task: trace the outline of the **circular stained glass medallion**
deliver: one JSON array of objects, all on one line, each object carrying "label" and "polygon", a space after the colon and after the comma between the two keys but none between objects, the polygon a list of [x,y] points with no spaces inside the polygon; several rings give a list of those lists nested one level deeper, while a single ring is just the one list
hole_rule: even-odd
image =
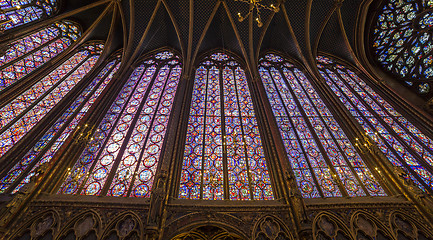
[{"label": "circular stained glass medallion", "polygon": [[372,45],[376,59],[385,70],[402,79],[407,86],[412,87],[417,93],[426,94],[432,90],[429,88],[423,88],[417,84],[412,84],[413,82],[429,80],[433,79],[433,18],[433,6],[428,1],[406,0],[408,1],[394,0],[386,0],[377,18],[376,24],[373,29],[373,39]]}]

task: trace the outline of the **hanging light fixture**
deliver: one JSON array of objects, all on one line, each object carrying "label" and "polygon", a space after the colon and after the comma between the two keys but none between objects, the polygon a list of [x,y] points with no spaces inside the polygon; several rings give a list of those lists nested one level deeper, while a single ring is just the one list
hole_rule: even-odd
[{"label": "hanging light fixture", "polygon": [[269,10],[274,12],[278,12],[279,11],[279,7],[274,5],[275,4],[265,5],[261,3],[264,0],[235,0],[233,1],[238,1],[246,3],[249,3],[250,7],[249,11],[244,17],[239,11],[238,14],[238,18],[239,22],[241,22],[247,18],[251,13],[252,15],[255,9],[256,14],[255,21],[257,22],[257,26],[262,28],[263,24],[260,13],[261,9]]}]

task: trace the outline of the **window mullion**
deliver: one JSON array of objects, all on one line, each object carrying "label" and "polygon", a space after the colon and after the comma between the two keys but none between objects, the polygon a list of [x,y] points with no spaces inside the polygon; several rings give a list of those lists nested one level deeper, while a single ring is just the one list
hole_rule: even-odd
[{"label": "window mullion", "polygon": [[[250,196],[251,200],[254,200],[253,196],[253,189],[252,184],[253,186],[252,180],[249,163],[249,160],[246,145],[245,132],[243,124],[242,113],[240,105],[239,95],[237,83],[237,76],[235,73],[235,67],[229,69],[234,72],[233,73],[233,79],[234,83],[233,84],[235,88],[235,92],[236,96],[238,111],[239,115],[240,123],[242,138],[242,144],[244,151],[245,161],[247,173],[247,175],[249,183]],[[247,119],[250,116],[246,116]]]},{"label": "window mullion", "polygon": [[320,139],[314,129],[314,128],[311,123],[309,118],[305,112],[296,95],[290,85],[288,80],[285,76],[280,67],[278,70],[283,79],[287,86],[287,88],[290,92],[292,96],[294,101],[297,105],[298,109],[304,120],[304,121],[313,137],[320,151],[323,158],[327,164],[334,182],[339,188],[343,196],[349,196],[339,177],[337,172],[334,167],[331,160],[330,160]]},{"label": "window mullion", "polygon": [[[112,183],[112,181],[116,174],[117,170],[118,167],[125,151],[131,136],[134,129],[135,124],[136,124],[149,93],[154,83],[155,79],[159,74],[161,67],[162,66],[158,65],[152,78],[148,85],[145,93],[142,99],[130,124],[121,146],[114,161],[113,165],[109,174],[107,178],[100,194],[101,195],[107,195],[107,194]],[[131,93],[131,98],[134,94],[134,91],[132,95]],[[142,79],[140,78],[139,84],[140,83]],[[129,104],[125,104],[126,107]]]},{"label": "window mullion", "polygon": [[[426,189],[430,189],[430,187],[424,182],[426,181],[419,177],[418,173],[415,172],[407,163],[397,152],[389,143],[389,142],[382,138],[381,134],[378,134],[378,136],[381,140],[387,147],[387,149],[393,153],[399,160],[399,161],[406,169],[408,171],[412,174],[412,176],[416,178]],[[367,124],[374,132],[378,131],[376,129],[366,118],[360,111],[358,108],[354,107],[355,111],[357,112],[359,116],[363,116],[357,118],[362,118],[366,125]],[[332,79],[329,75],[328,78]],[[344,93],[341,94],[345,95]],[[431,190],[428,191],[432,192]],[[335,81],[334,84],[336,84]]]},{"label": "window mullion", "polygon": [[[0,71],[1,71],[10,66],[18,62],[19,61],[23,60],[27,57],[42,49],[43,48],[48,46],[54,42],[62,38],[62,37],[60,34],[61,30],[59,28],[59,35],[52,39],[42,45],[39,46],[17,58],[10,61],[5,64],[0,66]],[[33,33],[29,35],[24,37],[24,38],[27,37],[35,33]],[[31,73],[27,73],[27,75],[22,78],[26,77],[26,76]],[[33,70],[40,68],[38,67]],[[44,65],[43,63],[41,66]],[[41,31],[45,29],[40,30]]]},{"label": "window mullion", "polygon": [[[394,115],[389,113],[388,110],[383,107],[383,105],[379,104],[371,94],[360,86],[351,76],[347,76],[352,79],[352,81],[356,83],[357,87],[358,87],[368,95],[372,101],[374,101],[376,105],[382,108],[380,109],[388,115],[384,117],[386,117],[391,118],[397,126],[401,128],[404,132],[412,138],[411,140],[423,147],[423,151],[428,153],[433,154],[433,151],[424,142],[420,141],[418,137],[408,130],[407,127],[403,126],[399,120]],[[350,89],[364,102],[364,98],[360,97],[357,91],[354,91],[353,87],[348,84],[345,85],[349,87],[349,89]],[[374,109],[368,104],[365,105],[370,109],[373,114],[378,115]],[[399,141],[407,145],[409,149],[412,149],[412,147],[408,145],[406,141]],[[388,130],[391,128],[392,132],[396,132],[385,122],[386,124],[382,124],[387,126],[388,126]],[[433,171],[433,166],[432,166],[426,162],[427,165],[430,166],[430,171]],[[376,117],[381,120],[382,120],[382,123],[385,121],[381,118],[383,117]],[[418,153],[413,150],[415,154],[420,155],[419,153]],[[419,156],[422,158],[423,160],[423,156]],[[399,116],[403,117],[402,115]]]},{"label": "window mullion", "polygon": [[[306,94],[306,96],[309,101],[323,124],[324,125],[336,147],[343,157],[347,165],[351,171],[353,175],[358,182],[361,187],[364,191],[366,195],[370,196],[369,192],[366,188],[351,164],[346,155],[347,154],[343,154],[344,152],[341,148],[341,147],[334,135],[327,124],[325,124],[326,122],[323,116],[317,108],[308,94]],[[296,80],[305,93],[307,92],[305,88],[301,83],[298,78],[298,76],[293,73]],[[341,183],[340,175],[339,177],[337,173],[335,176],[339,178]]]},{"label": "window mullion", "polygon": [[419,12],[423,12],[425,10],[424,3],[423,5],[422,0],[415,0],[416,2],[417,4],[418,2],[418,7],[420,8]]},{"label": "window mullion", "polygon": [[[84,59],[80,62],[66,74],[64,75],[62,79],[52,86],[36,100],[22,111],[21,113],[16,116],[7,124],[1,129],[0,130],[0,134],[2,134],[14,124],[18,120],[22,118],[27,112],[33,108],[55,89],[62,83],[73,73],[88,60],[94,55],[89,55]],[[22,95],[15,97],[12,101],[23,95],[21,94]],[[52,72],[56,70],[54,68],[54,70],[50,72],[47,76]],[[70,57],[73,57],[76,53],[75,54]]]},{"label": "window mullion", "polygon": [[[159,106],[162,100],[163,94],[167,85],[168,84],[173,67],[169,67],[169,70],[167,74],[163,88],[161,91],[161,95],[159,97],[158,102],[155,106],[155,110],[152,117],[151,121],[149,125],[148,131],[144,140],[143,146],[141,150],[140,151],[139,157],[137,160],[137,164],[133,173],[131,182],[129,185],[126,196],[129,196],[131,193],[133,185],[134,185],[135,179],[138,173],[144,152],[146,149],[146,145],[149,140],[153,124],[154,124]],[[147,99],[149,93],[152,89],[150,86],[153,86],[149,84],[149,92],[146,95],[146,99],[143,98],[143,107]],[[137,115],[137,120],[140,116],[141,114],[141,110]],[[135,128],[135,126],[136,122],[133,126],[133,128]],[[159,164],[159,161],[156,163],[154,164]]]},{"label": "window mullion", "polygon": [[322,198],[323,197],[325,196],[317,179],[316,174],[311,165],[309,158],[307,157],[308,155],[307,151],[306,151],[304,146],[301,142],[301,138],[296,130],[295,125],[290,115],[286,105],[283,100],[282,94],[277,86],[278,86],[275,81],[274,77],[273,77],[269,68],[265,69],[268,71],[269,75],[272,80],[272,83],[275,87],[275,89],[280,99],[284,109],[286,113],[287,119],[289,119],[290,124],[297,139],[297,141],[301,149],[309,168],[310,172],[315,184],[316,184],[316,187],[320,194]]},{"label": "window mullion", "polygon": [[221,126],[221,139],[223,143],[222,146],[222,150],[223,160],[222,158],[223,166],[223,178],[224,199],[226,200],[230,199],[229,183],[228,176],[227,155],[227,143],[226,139],[225,118],[224,96],[224,84],[223,77],[224,63],[220,63],[218,67],[219,73],[218,77],[219,75],[220,99],[220,104]]},{"label": "window mullion", "polygon": [[[129,97],[126,99],[121,111],[119,112],[115,121],[113,122],[112,127],[103,143],[101,147],[96,155],[94,159],[96,159],[93,163],[91,167],[89,169],[87,173],[88,173],[83,180],[78,188],[77,193],[79,193],[83,191],[84,187],[90,176],[90,173],[92,173],[97,164],[99,159],[104,151],[102,151],[106,148],[111,136],[116,128],[124,111],[125,111],[128,104],[127,104],[130,100],[132,98],[133,94],[140,83],[140,81],[149,66],[147,66],[142,72],[138,78],[137,82],[131,91]],[[123,88],[129,82],[127,81],[124,85]],[[122,90],[117,94],[121,94]],[[107,112],[111,110],[111,106],[110,108]],[[116,101],[117,98],[113,100]],[[100,120],[103,121],[104,119]]]},{"label": "window mullion", "polygon": [[[202,159],[201,166],[201,175],[200,194],[200,199],[203,199],[204,183],[204,171],[205,151],[206,141],[205,143],[206,137],[206,127],[207,107],[208,92],[209,78],[209,74],[210,68],[206,68],[205,96],[204,101],[205,101],[204,105],[203,128],[202,150],[202,154],[201,159]],[[193,85],[193,89],[195,84],[195,82]]]},{"label": "window mullion", "polygon": [[[15,180],[13,184],[9,187],[8,192],[14,190],[17,185],[23,181],[23,180],[33,168],[50,149],[53,145],[63,133],[64,131],[77,116],[92,97],[99,87],[104,81],[107,76],[114,70],[116,64],[113,64],[109,71],[105,74],[95,86],[93,86],[91,92],[87,93],[85,98],[73,112],[70,116],[67,117],[62,125],[56,132],[54,137],[48,142],[44,145],[43,150],[41,150],[23,172],[20,177]],[[91,83],[91,80],[88,84],[73,100],[76,101]],[[18,158],[20,161],[22,157],[26,157],[29,152],[28,150]],[[68,109],[73,103],[62,113],[64,114]],[[52,125],[56,124],[55,121]]]},{"label": "window mullion", "polygon": [[[345,82],[346,87],[354,94],[358,96],[358,100],[363,102],[365,107],[368,109],[371,114],[373,114],[374,118],[381,123],[382,126],[387,130],[389,134],[393,136],[395,140],[397,140],[401,145],[405,146],[405,149],[425,167],[427,168],[430,173],[433,173],[433,167],[429,164],[423,159],[423,156],[421,156],[410,147],[412,146],[408,146],[406,142],[402,141],[401,137],[397,136],[396,135],[391,133],[395,133],[394,129],[393,129],[384,121],[382,117],[378,115],[376,111],[374,111],[370,105],[371,104],[366,103],[363,97],[360,96],[357,91],[354,90],[350,84],[346,83]],[[339,73],[338,73],[340,78],[344,79]],[[392,116],[391,119],[395,120]],[[381,109],[383,110],[381,111],[387,111],[385,110]],[[394,121],[397,122],[398,125],[398,121]],[[379,135],[381,135],[380,132]]]}]

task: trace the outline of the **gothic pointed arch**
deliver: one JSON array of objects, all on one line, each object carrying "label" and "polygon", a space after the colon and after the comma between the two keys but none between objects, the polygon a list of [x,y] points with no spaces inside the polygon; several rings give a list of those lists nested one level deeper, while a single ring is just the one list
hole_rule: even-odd
[{"label": "gothic pointed arch", "polygon": [[65,181],[59,189],[59,193],[68,194],[101,195],[141,197],[149,198],[164,143],[173,103],[182,72],[182,64],[178,55],[173,50],[160,50],[138,61],[135,65],[134,70],[98,126],[86,148],[70,171]]},{"label": "gothic pointed arch", "polygon": [[[39,139],[36,143],[31,133],[33,128],[44,126],[45,130],[47,125],[43,123],[53,120],[48,117],[56,113],[54,109],[59,105],[66,96],[71,96],[70,92],[88,84],[85,77],[91,72],[99,57],[104,46],[102,42],[94,41],[85,44],[69,55],[67,59],[28,89],[8,103],[0,108],[0,113],[6,117],[1,119],[0,128],[0,160],[8,166],[1,171],[0,192],[14,193],[20,189],[24,184],[29,182],[32,177],[44,163],[48,163],[67,138],[74,130],[81,119],[108,83],[111,77],[105,78],[106,71],[102,71],[79,96],[75,96],[75,101],[50,127],[45,134],[39,132]],[[113,62],[110,67],[115,67]],[[29,144],[32,140],[34,145]],[[9,157],[14,154],[14,158]]]},{"label": "gothic pointed arch", "polygon": [[362,128],[364,132],[363,139],[360,138],[358,148],[362,151],[366,151],[370,148],[377,146],[378,148],[393,166],[396,173],[405,180],[408,185],[413,185],[426,192],[432,192],[433,186],[433,151],[431,147],[433,144],[433,139],[409,121],[408,118],[399,113],[391,103],[379,95],[369,83],[368,79],[353,67],[337,59],[322,55],[317,58],[319,72],[325,80],[326,83],[349,112],[356,120]]},{"label": "gothic pointed arch", "polygon": [[[210,211],[205,206],[206,210],[205,211],[197,212],[187,212],[187,213],[175,216],[171,216],[167,221],[166,226],[166,230],[163,235],[163,239],[172,239],[177,236],[185,236],[185,233],[189,233],[203,226],[214,227],[214,229],[221,229],[225,232],[229,233],[235,236],[238,236],[242,239],[249,239],[250,231],[245,229],[244,227],[246,223],[243,219],[229,212],[214,212]],[[252,230],[253,223],[246,228]],[[182,200],[186,201],[192,202],[188,200]]]},{"label": "gothic pointed arch", "polygon": [[361,236],[366,239],[370,238],[371,239],[393,239],[393,234],[382,221],[372,214],[363,210],[359,210],[352,214],[351,221],[351,227],[352,233],[356,236]]},{"label": "gothic pointed arch", "polygon": [[259,72],[281,135],[289,162],[303,198],[352,196],[383,196],[387,194],[368,168],[353,144],[344,132],[329,109],[304,72],[277,53],[267,53],[259,61]]},{"label": "gothic pointed arch", "polygon": [[4,50],[0,57],[0,94],[6,88],[21,80],[36,70],[40,68],[46,63],[64,51],[75,41],[81,36],[81,27],[77,23],[67,20],[62,20],[39,29],[35,31],[3,45]]},{"label": "gothic pointed arch", "polygon": [[397,239],[433,239],[433,232],[429,229],[423,224],[413,217],[406,213],[397,210],[392,212],[389,217],[389,224],[394,234]]},{"label": "gothic pointed arch", "polygon": [[144,227],[142,221],[138,215],[132,212],[125,212],[116,216],[107,224],[103,233],[100,239],[106,240],[111,239],[117,239],[121,240],[126,239],[141,239],[143,232]]},{"label": "gothic pointed arch", "polygon": [[9,0],[5,0],[1,2],[1,7],[2,11],[0,14],[0,21],[3,21],[0,25],[0,34],[7,30],[26,24],[32,22],[45,19],[51,16],[57,12],[59,3],[58,2],[62,0],[27,0],[19,1]]},{"label": "gothic pointed arch", "polygon": [[[235,0],[0,0],[0,239],[20,240],[145,240],[149,239],[176,240],[292,240],[296,239],[345,240],[433,240],[433,115],[420,108],[433,91],[420,96],[406,91],[393,80],[395,76],[404,84],[407,79],[380,70],[379,62],[373,63],[374,50],[369,48],[373,34],[368,32],[376,23],[376,17],[387,3],[385,36],[377,49],[398,48],[400,38],[395,37],[403,28],[391,26],[394,20],[413,17],[413,6],[431,6],[432,0]],[[421,35],[413,32],[398,55],[408,63],[415,57],[415,63],[429,63],[432,11],[424,9],[406,23],[411,29],[423,17]],[[2,31],[6,12],[18,10],[5,8],[4,3],[56,5],[56,11],[36,19],[24,19],[22,24]],[[411,79],[415,91],[430,79]],[[263,27],[257,26],[255,18],[263,20]],[[421,65],[427,74],[430,65]]]},{"label": "gothic pointed arch", "polygon": [[229,233],[223,229],[217,228],[219,227],[207,226],[202,226],[197,228],[186,233],[183,233],[178,235],[171,239],[172,240],[187,240],[191,239],[198,240],[240,240],[244,239],[234,234]]},{"label": "gothic pointed arch", "polygon": [[92,210],[88,210],[83,212],[79,213],[74,216],[65,224],[63,226],[56,239],[75,239],[79,240],[84,239],[97,239],[100,234],[102,226],[101,223],[102,223],[101,218],[98,213]]},{"label": "gothic pointed arch", "polygon": [[60,230],[61,224],[61,219],[59,214],[57,211],[50,209],[51,210],[46,210],[39,213],[27,220],[11,235],[9,239],[19,240],[24,239],[41,239],[45,237],[53,239]]},{"label": "gothic pointed arch", "polygon": [[240,240],[247,239],[243,234],[238,231],[234,230],[231,226],[224,225],[216,221],[213,223],[195,223],[178,230],[170,239],[173,240],[185,240],[189,239],[200,240]]},{"label": "gothic pointed arch", "polygon": [[293,236],[284,222],[280,219],[274,216],[268,216],[270,215],[260,218],[257,222],[254,227],[253,234],[253,238],[251,238],[255,240],[268,239],[275,239],[290,240],[294,240]]},{"label": "gothic pointed arch", "polygon": [[352,235],[350,231],[343,221],[337,216],[333,213],[329,212],[323,212],[318,214],[313,221],[312,229],[313,233],[313,240],[323,240],[327,239],[334,240],[353,240],[355,239]]},{"label": "gothic pointed arch", "polygon": [[217,50],[208,53],[202,58],[197,67],[195,75],[188,124],[180,184],[179,198],[217,200],[227,199],[238,200],[269,200],[274,199],[271,183],[253,103],[251,89],[245,69],[236,58],[226,51]]}]

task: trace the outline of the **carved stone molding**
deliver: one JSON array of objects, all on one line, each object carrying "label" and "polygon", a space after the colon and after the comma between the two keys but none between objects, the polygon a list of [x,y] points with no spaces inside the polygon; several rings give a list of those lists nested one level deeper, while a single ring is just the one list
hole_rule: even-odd
[{"label": "carved stone molding", "polygon": [[313,222],[313,235],[314,239],[320,240],[331,239],[345,239],[349,240],[356,239],[352,235],[346,224],[342,221],[340,217],[330,212],[323,212],[316,216]]},{"label": "carved stone molding", "polygon": [[126,239],[140,239],[144,232],[144,227],[142,221],[137,215],[131,212],[125,212],[120,214],[111,220],[106,227],[102,235],[101,239],[117,239],[121,240]]},{"label": "carved stone molding", "polygon": [[358,236],[363,237],[366,239],[391,239],[393,235],[388,226],[385,225],[384,222],[372,214],[365,211],[360,210],[355,212],[352,216],[351,221],[351,230],[354,236]]},{"label": "carved stone molding", "polygon": [[198,227],[201,226],[207,225],[221,228],[228,232],[235,234],[237,236],[241,236],[242,239],[248,239],[252,231],[247,231],[251,228],[246,222],[239,218],[235,216],[225,213],[211,212],[211,211],[199,213],[200,212],[192,213],[184,213],[173,211],[167,213],[167,215],[172,217],[167,218],[167,223],[164,227],[163,239],[170,239],[182,233],[189,232]]},{"label": "carved stone molding", "polygon": [[404,212],[398,210],[391,212],[389,219],[391,230],[396,238],[397,239],[433,239],[433,233],[432,229],[418,221],[419,217],[415,218]]},{"label": "carved stone molding", "polygon": [[241,240],[245,238],[243,238],[222,228],[210,225],[205,225],[207,226],[201,226],[184,233],[181,233],[173,238],[171,239],[174,240]]},{"label": "carved stone molding", "polygon": [[[179,201],[175,204],[167,205],[160,217],[163,223],[156,228],[149,229],[147,223],[149,210],[149,206],[147,202],[140,204],[137,199],[133,200],[122,198],[96,198],[92,201],[54,201],[53,199],[35,200],[28,206],[28,210],[19,220],[22,224],[9,232],[8,239],[17,239],[24,237],[62,239],[66,238],[83,239],[87,238],[102,239],[183,239],[213,239],[217,240],[246,239],[269,240],[293,239],[300,236],[297,227],[293,226],[294,222],[288,206],[275,202],[261,204],[226,201],[218,202],[203,202]],[[314,204],[307,204],[307,212],[309,221],[305,222],[307,228],[312,229],[312,236],[302,235],[303,239],[388,239],[397,240],[400,236],[409,239],[433,239],[433,232],[412,205],[404,201],[376,201],[358,200],[348,203],[341,199],[332,200],[323,199]]]},{"label": "carved stone molding", "polygon": [[68,221],[62,228],[57,238],[60,239],[70,238],[77,239],[86,239],[86,237],[93,236],[97,238],[100,236],[101,227],[101,218],[98,213],[92,210],[88,210],[78,214]]},{"label": "carved stone molding", "polygon": [[292,240],[294,239],[292,235],[286,225],[279,219],[273,216],[264,216],[256,223],[254,228],[253,237],[252,239],[259,240]]},{"label": "carved stone molding", "polygon": [[60,221],[60,217],[57,211],[51,210],[46,210],[34,215],[27,221],[22,224],[17,228],[11,229],[15,232],[9,239],[27,238],[36,239],[44,239],[44,237],[53,238],[59,231],[60,226],[59,221]]}]

